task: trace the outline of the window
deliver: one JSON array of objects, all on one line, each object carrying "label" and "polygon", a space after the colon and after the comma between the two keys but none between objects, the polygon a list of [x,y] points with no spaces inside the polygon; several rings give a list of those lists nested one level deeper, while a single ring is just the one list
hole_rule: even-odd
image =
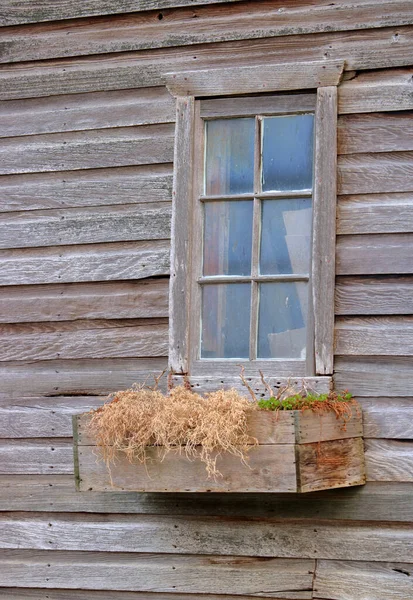
[{"label": "window", "polygon": [[[335,229],[336,127],[336,87],[328,86],[309,92],[295,92],[224,98],[195,99],[192,95],[178,98],[171,273],[171,329],[170,362],[172,370],[193,375],[235,375],[241,363],[248,373],[256,375],[259,369],[274,376],[307,376],[331,374],[332,370]],[[189,87],[188,78],[183,77],[185,87]],[[252,84],[248,81],[248,93]]]}]

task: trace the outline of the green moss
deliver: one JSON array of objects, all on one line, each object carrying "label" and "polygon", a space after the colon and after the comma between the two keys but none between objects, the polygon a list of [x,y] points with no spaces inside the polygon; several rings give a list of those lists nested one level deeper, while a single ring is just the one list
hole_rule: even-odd
[{"label": "green moss", "polygon": [[273,411],[286,410],[299,410],[315,408],[319,410],[323,404],[328,405],[332,403],[350,403],[353,399],[352,394],[346,391],[341,393],[331,392],[328,394],[301,394],[299,393],[283,399],[278,399],[274,397],[270,397],[269,399],[262,399],[257,402],[260,409]]}]

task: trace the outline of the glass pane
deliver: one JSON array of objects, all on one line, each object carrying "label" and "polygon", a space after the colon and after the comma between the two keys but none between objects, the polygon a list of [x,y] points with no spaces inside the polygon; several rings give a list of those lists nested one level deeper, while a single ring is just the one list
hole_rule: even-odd
[{"label": "glass pane", "polygon": [[306,358],[306,327],[308,296],[308,284],[304,282],[279,282],[260,284],[259,316],[258,331],[258,358]]},{"label": "glass pane", "polygon": [[253,211],[253,201],[236,201],[217,201],[205,203],[204,250],[204,275],[249,275],[251,270],[252,225]]},{"label": "glass pane", "polygon": [[254,143],[255,119],[251,118],[222,119],[207,121],[206,126],[206,164],[205,193],[211,195],[247,193],[253,191],[254,173]]},{"label": "glass pane", "polygon": [[260,274],[308,274],[310,266],[310,247],[312,220],[311,198],[299,198],[297,199],[273,200],[263,200],[262,205],[262,216],[260,262]]},{"label": "glass pane", "polygon": [[201,358],[249,358],[250,294],[251,287],[249,283],[244,284],[210,284],[203,286],[202,295],[202,323]]},{"label": "glass pane", "polygon": [[314,119],[312,114],[269,117],[263,119],[262,180],[263,191],[278,191],[312,189],[313,139],[313,123]]}]

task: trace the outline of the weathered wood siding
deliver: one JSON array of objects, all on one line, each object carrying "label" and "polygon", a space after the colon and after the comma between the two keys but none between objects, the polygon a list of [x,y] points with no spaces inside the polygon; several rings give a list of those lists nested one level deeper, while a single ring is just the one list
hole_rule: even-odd
[{"label": "weathered wood siding", "polygon": [[[1,7],[0,106],[0,515],[0,598],[123,600],[168,600],[277,598],[287,600],[406,600],[413,596],[413,177],[413,8],[409,0],[341,0],[337,2],[206,0],[36,1],[4,0]],[[338,387],[353,390],[364,410],[368,483],[365,487],[297,496],[292,494],[174,495],[104,492],[75,493],[70,416],[99,405],[104,394],[142,380],[166,366],[171,199],[175,104],[164,86],[166,73],[209,67],[305,62],[326,59],[345,61],[344,83],[339,87],[336,324],[335,380]]]}]

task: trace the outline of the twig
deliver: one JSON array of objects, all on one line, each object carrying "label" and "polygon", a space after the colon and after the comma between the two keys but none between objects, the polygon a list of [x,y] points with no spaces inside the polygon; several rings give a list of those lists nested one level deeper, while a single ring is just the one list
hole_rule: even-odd
[{"label": "twig", "polygon": [[246,380],[244,375],[245,371],[245,369],[243,365],[239,365],[241,370],[240,377],[244,385],[248,390],[254,402],[256,402],[258,401],[256,396],[254,392]]},{"label": "twig", "polygon": [[263,384],[270,396],[270,397],[274,397],[274,393],[268,382],[265,379],[262,371],[260,369],[259,371],[261,379],[261,380]]}]

